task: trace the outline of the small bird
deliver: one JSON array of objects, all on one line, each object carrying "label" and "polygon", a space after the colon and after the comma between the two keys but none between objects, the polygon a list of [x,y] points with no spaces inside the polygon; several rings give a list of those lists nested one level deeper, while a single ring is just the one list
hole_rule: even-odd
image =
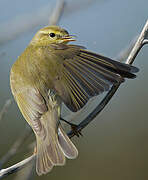
[{"label": "small bird", "polygon": [[64,131],[60,123],[60,110],[63,102],[71,111],[75,112],[83,108],[90,98],[110,89],[111,86],[119,82],[124,82],[124,78],[135,78],[136,76],[134,73],[138,72],[138,68],[115,61],[111,59],[87,50],[83,47],[78,45],[69,44],[67,43],[76,40],[63,28],[56,26],[49,26],[41,29],[37,32],[27,47],[12,66],[10,74],[10,83],[12,92],[20,110],[26,120],[31,127],[35,134],[37,142],[36,171],[38,175],[46,174],[48,172],[55,166],[60,166],[65,164],[65,157],[72,159],[77,158],[78,152],[75,146]]}]

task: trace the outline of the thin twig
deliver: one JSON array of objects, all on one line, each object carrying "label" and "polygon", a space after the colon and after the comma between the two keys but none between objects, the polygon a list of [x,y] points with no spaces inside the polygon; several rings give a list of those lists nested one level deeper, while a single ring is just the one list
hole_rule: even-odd
[{"label": "thin twig", "polygon": [[4,177],[17,171],[21,169],[27,164],[33,160],[34,160],[36,155],[34,153],[33,155],[18,163],[5,169],[0,170],[0,179]]},{"label": "thin twig", "polygon": [[[4,155],[0,161],[0,167],[2,167],[11,157],[15,155],[19,148],[27,137],[29,136],[31,132],[32,132],[30,128],[27,127],[29,126],[27,126],[22,134],[14,143],[6,154],[5,157]],[[52,14],[50,15],[50,19],[49,21],[50,25],[54,25],[58,23],[62,14],[64,10],[64,8],[65,2],[62,0],[58,0],[56,4],[56,6],[53,10]],[[0,113],[0,120],[1,120],[8,107],[9,103],[10,105],[10,100],[7,100],[1,112]]]},{"label": "thin twig", "polygon": [[9,150],[0,160],[0,168],[7,162],[8,162],[9,159],[15,155],[18,150],[24,142],[32,132],[31,128],[28,127],[30,126],[26,126],[26,127],[23,132],[21,136],[16,140]]},{"label": "thin twig", "polygon": [[65,4],[66,4],[64,0],[58,0],[54,9],[53,10],[53,11],[49,18],[49,25],[57,25],[64,11]]},{"label": "thin twig", "polygon": [[[104,98],[94,110],[80,123],[79,124],[77,128],[77,131],[80,131],[84,128],[93,120],[94,120],[97,115],[102,111],[110,100],[117,90],[119,88],[120,84],[115,84],[117,85],[114,85]],[[118,54],[115,59],[118,59],[119,61],[123,61],[124,59],[128,57],[134,46],[138,38],[137,35],[130,43],[130,45],[129,45]],[[70,138],[74,136],[73,130],[72,132],[71,130],[68,134]],[[72,118],[74,119],[78,118],[77,117],[77,115]],[[79,113],[81,113],[80,111]]]},{"label": "thin twig", "polygon": [[[120,83],[117,84],[113,86],[112,87],[105,97],[104,98],[94,110],[80,123],[78,125],[76,129],[74,130],[79,132],[83,129],[92,121],[93,121],[98,114],[103,110],[108,103],[119,87],[120,85]],[[74,135],[75,137],[75,133],[72,129],[69,133],[68,131],[68,135],[71,139]]]},{"label": "thin twig", "polygon": [[[4,163],[5,163],[15,154],[26,138],[30,135],[31,131],[30,128],[26,127],[24,131],[25,132],[21,134],[23,135],[19,137],[14,143],[10,149],[6,154],[0,161],[0,167],[2,167]],[[64,4],[65,4],[63,0],[58,0],[55,8],[54,9],[52,14],[50,18],[50,25],[53,25],[58,23],[63,12],[64,8]],[[4,115],[7,111],[7,110],[11,103],[11,99],[7,100],[3,108],[0,113],[0,121]]]},{"label": "thin twig", "polygon": [[10,100],[9,98],[8,101],[7,99],[1,111],[0,112],[0,121],[3,119],[4,115],[8,112],[8,108],[9,108],[12,102],[11,98]]},{"label": "thin twig", "polygon": [[18,171],[16,175],[15,180],[27,180],[34,179],[32,176],[34,175],[34,171],[33,170],[35,166],[34,160],[33,162],[32,160],[29,164],[19,171]]},{"label": "thin twig", "polygon": [[[103,110],[115,93],[119,87],[121,83],[117,83],[119,84],[114,85],[101,102],[85,119],[78,125],[76,130],[79,131],[80,131],[88,125],[99,113]],[[143,45],[148,44],[147,38],[148,34],[148,19],[147,21],[135,44],[126,61],[126,64],[132,64],[134,62],[135,58],[140,50],[143,46]],[[70,138],[74,136],[75,135],[74,131],[71,130],[68,134]]]},{"label": "thin twig", "polygon": [[[62,14],[63,14],[63,10],[65,5],[65,1],[63,0],[58,0],[58,2],[56,4],[55,10],[54,8],[53,11],[50,5],[50,4],[45,5],[47,6],[41,7],[37,10],[29,13],[18,16],[13,19],[10,20],[12,21],[5,22],[1,24],[0,33],[0,46],[12,40],[14,40],[20,36],[25,35],[23,34],[30,31],[34,28],[40,25],[51,24],[49,25],[54,25],[58,23]],[[8,30],[10,26],[12,27],[10,32],[9,30]],[[48,16],[50,16],[50,17],[48,20]],[[51,12],[52,10],[52,14]]]},{"label": "thin twig", "polygon": [[[112,87],[110,91],[109,91],[105,97],[101,102],[90,115],[86,118],[78,125],[77,129],[78,131],[81,130],[89,124],[104,108],[108,103],[119,87],[120,85],[120,83],[118,83],[118,84]],[[132,64],[134,62],[135,58],[137,55],[139,51],[143,45],[148,43],[148,41],[145,41],[146,39],[148,27],[148,21],[147,21],[136,43],[128,57],[126,61],[127,64]],[[35,157],[35,155],[33,155],[28,158],[8,168],[0,170],[0,178],[1,178],[7,175],[17,171],[18,170],[25,166],[28,162],[32,161]],[[72,131],[68,133],[69,137],[72,137],[76,134]]]},{"label": "thin twig", "polygon": [[134,61],[136,57],[143,45],[148,44],[148,38],[147,40],[148,32],[148,19],[138,39],[136,42],[134,47],[128,57],[126,61],[126,64],[132,64]]},{"label": "thin twig", "polygon": [[120,61],[121,62],[125,62],[125,61],[129,55],[133,48],[139,36],[140,35],[136,36],[135,36],[128,45],[128,46],[123,49],[114,59],[116,59]]},{"label": "thin twig", "polygon": [[[51,25],[58,24],[54,22],[54,20],[49,23],[49,21],[48,17],[52,9],[50,5],[52,4],[50,3],[43,6],[36,10],[22,14],[23,15],[18,15],[15,17],[14,17],[9,21],[7,21],[3,23],[1,23],[0,34],[0,46],[9,42],[10,41],[14,40],[23,35],[25,35],[23,34],[32,30],[36,27],[40,25],[50,24]],[[77,1],[72,1],[72,3],[64,8],[64,16],[66,16],[66,17],[72,14],[72,12],[75,13],[83,8],[83,9],[90,5],[91,4],[96,2],[96,0],[83,0],[83,2]],[[63,0],[59,1],[59,6],[60,4],[62,5]],[[55,19],[55,21],[57,21],[56,19],[58,19],[58,13]],[[9,27],[11,27],[11,31],[9,31]]]},{"label": "thin twig", "polygon": [[[36,10],[22,14],[20,16],[20,14],[15,17],[12,17],[12,19],[8,21],[1,23],[0,34],[0,46],[9,42],[10,41],[14,40],[23,35],[25,35],[23,34],[32,30],[36,27],[40,25],[44,25],[48,23],[48,17],[51,11],[51,8],[50,3],[48,4],[45,5],[47,6],[43,6]],[[11,27],[11,31],[10,32],[9,27]]]},{"label": "thin twig", "polygon": [[[7,153],[0,161],[0,167],[2,167],[5,162],[6,162],[17,152],[19,148],[27,137],[30,135],[31,131],[31,129],[27,127],[26,128],[23,134],[15,142]],[[58,0],[56,4],[56,6],[53,11],[51,15],[50,14],[49,23],[50,25],[54,25],[58,23],[62,15],[64,10],[65,2],[64,0]],[[26,164],[34,159],[34,156],[36,155],[30,156],[32,157],[25,159],[27,160],[21,161],[22,162],[15,164],[17,165],[12,166],[9,168],[4,169],[0,170],[0,178],[1,178],[18,170],[22,168]],[[10,104],[10,100],[7,100],[1,112],[0,113],[0,121],[6,112],[7,112],[8,106]],[[19,166],[20,164],[20,168]],[[29,175],[29,172],[28,173]]]}]

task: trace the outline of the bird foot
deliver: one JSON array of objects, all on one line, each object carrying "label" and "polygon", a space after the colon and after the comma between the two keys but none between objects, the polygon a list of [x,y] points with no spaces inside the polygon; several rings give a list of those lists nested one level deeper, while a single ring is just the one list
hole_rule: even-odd
[{"label": "bird foot", "polygon": [[82,134],[80,129],[79,131],[78,129],[78,125],[72,123],[65,120],[66,119],[61,118],[59,119],[63,121],[72,127],[71,128],[71,129],[76,136],[79,137],[84,135]]}]

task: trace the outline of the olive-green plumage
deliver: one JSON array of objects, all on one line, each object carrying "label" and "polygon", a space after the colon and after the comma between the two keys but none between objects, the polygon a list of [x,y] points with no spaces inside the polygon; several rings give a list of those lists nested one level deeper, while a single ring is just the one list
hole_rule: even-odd
[{"label": "olive-green plumage", "polygon": [[86,50],[80,46],[66,44],[70,41],[74,41],[67,31],[57,26],[49,26],[38,31],[26,49],[12,66],[10,77],[10,81],[12,92],[19,107],[24,117],[32,128],[36,136],[37,142],[37,157],[36,168],[38,175],[44,174],[50,171],[54,165],[64,165],[65,161],[65,157],[73,159],[77,157],[78,153],[76,148],[63,130],[59,122],[60,116],[60,111],[61,103],[64,102],[67,107],[72,111],[78,111],[85,105],[90,98],[110,89],[110,86],[120,81],[124,81],[125,77],[130,78],[134,78],[138,69],[135,67],[117,62],[108,58],[91,52]]}]

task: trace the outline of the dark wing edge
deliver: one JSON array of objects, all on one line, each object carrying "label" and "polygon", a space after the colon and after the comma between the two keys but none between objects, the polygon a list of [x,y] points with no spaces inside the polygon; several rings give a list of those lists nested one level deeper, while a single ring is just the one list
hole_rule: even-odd
[{"label": "dark wing edge", "polygon": [[61,96],[62,100],[71,111],[75,112],[81,109],[88,101],[91,97],[98,95],[104,92],[104,91],[108,91],[112,85],[117,83],[120,82],[124,82],[124,78],[134,78],[137,76],[134,73],[138,72],[138,68],[135,67],[130,65],[124,64],[106,57],[96,54],[73,45],[70,46],[70,48],[75,48],[76,51],[71,58],[68,58],[63,61],[62,81],[63,85],[62,85],[64,89],[68,95],[68,98]]},{"label": "dark wing edge", "polygon": [[81,49],[83,50],[80,50],[82,54],[82,56],[84,56],[91,59],[92,60],[93,58],[93,61],[98,61],[97,63],[101,66],[111,71],[120,75],[125,78],[134,78],[137,76],[133,73],[137,73],[139,70],[138,68],[128,64],[123,63],[113,60],[109,58],[92,52],[85,50]]}]

